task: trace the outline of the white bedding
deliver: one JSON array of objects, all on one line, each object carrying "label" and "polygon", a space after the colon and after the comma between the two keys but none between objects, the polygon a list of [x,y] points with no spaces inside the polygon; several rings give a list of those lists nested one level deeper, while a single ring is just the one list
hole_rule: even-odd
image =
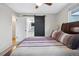
[{"label": "white bedding", "polygon": [[79,56],[79,50],[73,50],[68,48],[62,44],[54,40],[33,40],[35,41],[31,40],[25,40],[12,52],[11,56]]},{"label": "white bedding", "polygon": [[19,47],[14,51],[13,52],[11,55],[12,56],[78,56],[79,54],[79,50],[73,50],[66,48],[68,47],[62,46],[53,46],[51,47]]}]

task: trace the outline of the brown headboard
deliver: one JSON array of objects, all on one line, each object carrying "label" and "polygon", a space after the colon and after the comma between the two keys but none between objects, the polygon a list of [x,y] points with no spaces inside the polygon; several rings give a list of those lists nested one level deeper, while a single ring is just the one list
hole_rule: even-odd
[{"label": "brown headboard", "polygon": [[[65,23],[62,24],[61,29],[63,32],[71,34],[79,34],[79,21],[75,22]],[[74,31],[74,29],[75,29],[75,30]],[[77,31],[76,32],[76,30],[77,30]]]}]

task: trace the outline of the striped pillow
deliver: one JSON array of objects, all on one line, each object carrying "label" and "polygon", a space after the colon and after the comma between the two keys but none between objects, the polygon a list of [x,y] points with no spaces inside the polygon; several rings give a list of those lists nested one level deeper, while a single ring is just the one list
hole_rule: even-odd
[{"label": "striped pillow", "polygon": [[72,35],[62,32],[58,40],[62,43],[66,45],[68,41],[71,36]]},{"label": "striped pillow", "polygon": [[52,35],[52,38],[58,41],[60,40],[58,40],[62,32],[63,31],[54,31]]},{"label": "striped pillow", "polygon": [[74,35],[68,40],[67,47],[68,47],[72,49],[76,49],[79,48],[79,35]]},{"label": "striped pillow", "polygon": [[63,34],[60,40],[60,42],[62,42],[63,43],[65,38],[69,37],[68,36],[68,34]]},{"label": "striped pillow", "polygon": [[73,49],[77,49],[79,46],[79,35],[75,34],[76,35],[72,34],[74,35],[64,33],[60,36],[59,41],[68,47],[68,48]]}]

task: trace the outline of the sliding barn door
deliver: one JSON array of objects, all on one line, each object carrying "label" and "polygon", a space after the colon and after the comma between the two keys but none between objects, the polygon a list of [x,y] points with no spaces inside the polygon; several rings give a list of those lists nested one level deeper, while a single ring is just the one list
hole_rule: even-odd
[{"label": "sliding barn door", "polygon": [[35,29],[34,30],[35,34],[33,35],[38,36],[45,36],[45,16],[35,16]]}]

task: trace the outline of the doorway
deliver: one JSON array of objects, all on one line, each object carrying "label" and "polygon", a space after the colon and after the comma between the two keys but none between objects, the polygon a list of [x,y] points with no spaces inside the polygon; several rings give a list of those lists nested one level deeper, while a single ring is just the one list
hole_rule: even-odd
[{"label": "doorway", "polygon": [[34,37],[34,24],[33,26],[34,22],[34,17],[27,17],[26,20],[26,31],[25,29],[26,33],[26,37]]},{"label": "doorway", "polygon": [[35,34],[33,35],[38,36],[45,36],[45,16],[36,16],[34,17],[35,19],[35,25],[34,23],[35,27],[34,30]]}]

